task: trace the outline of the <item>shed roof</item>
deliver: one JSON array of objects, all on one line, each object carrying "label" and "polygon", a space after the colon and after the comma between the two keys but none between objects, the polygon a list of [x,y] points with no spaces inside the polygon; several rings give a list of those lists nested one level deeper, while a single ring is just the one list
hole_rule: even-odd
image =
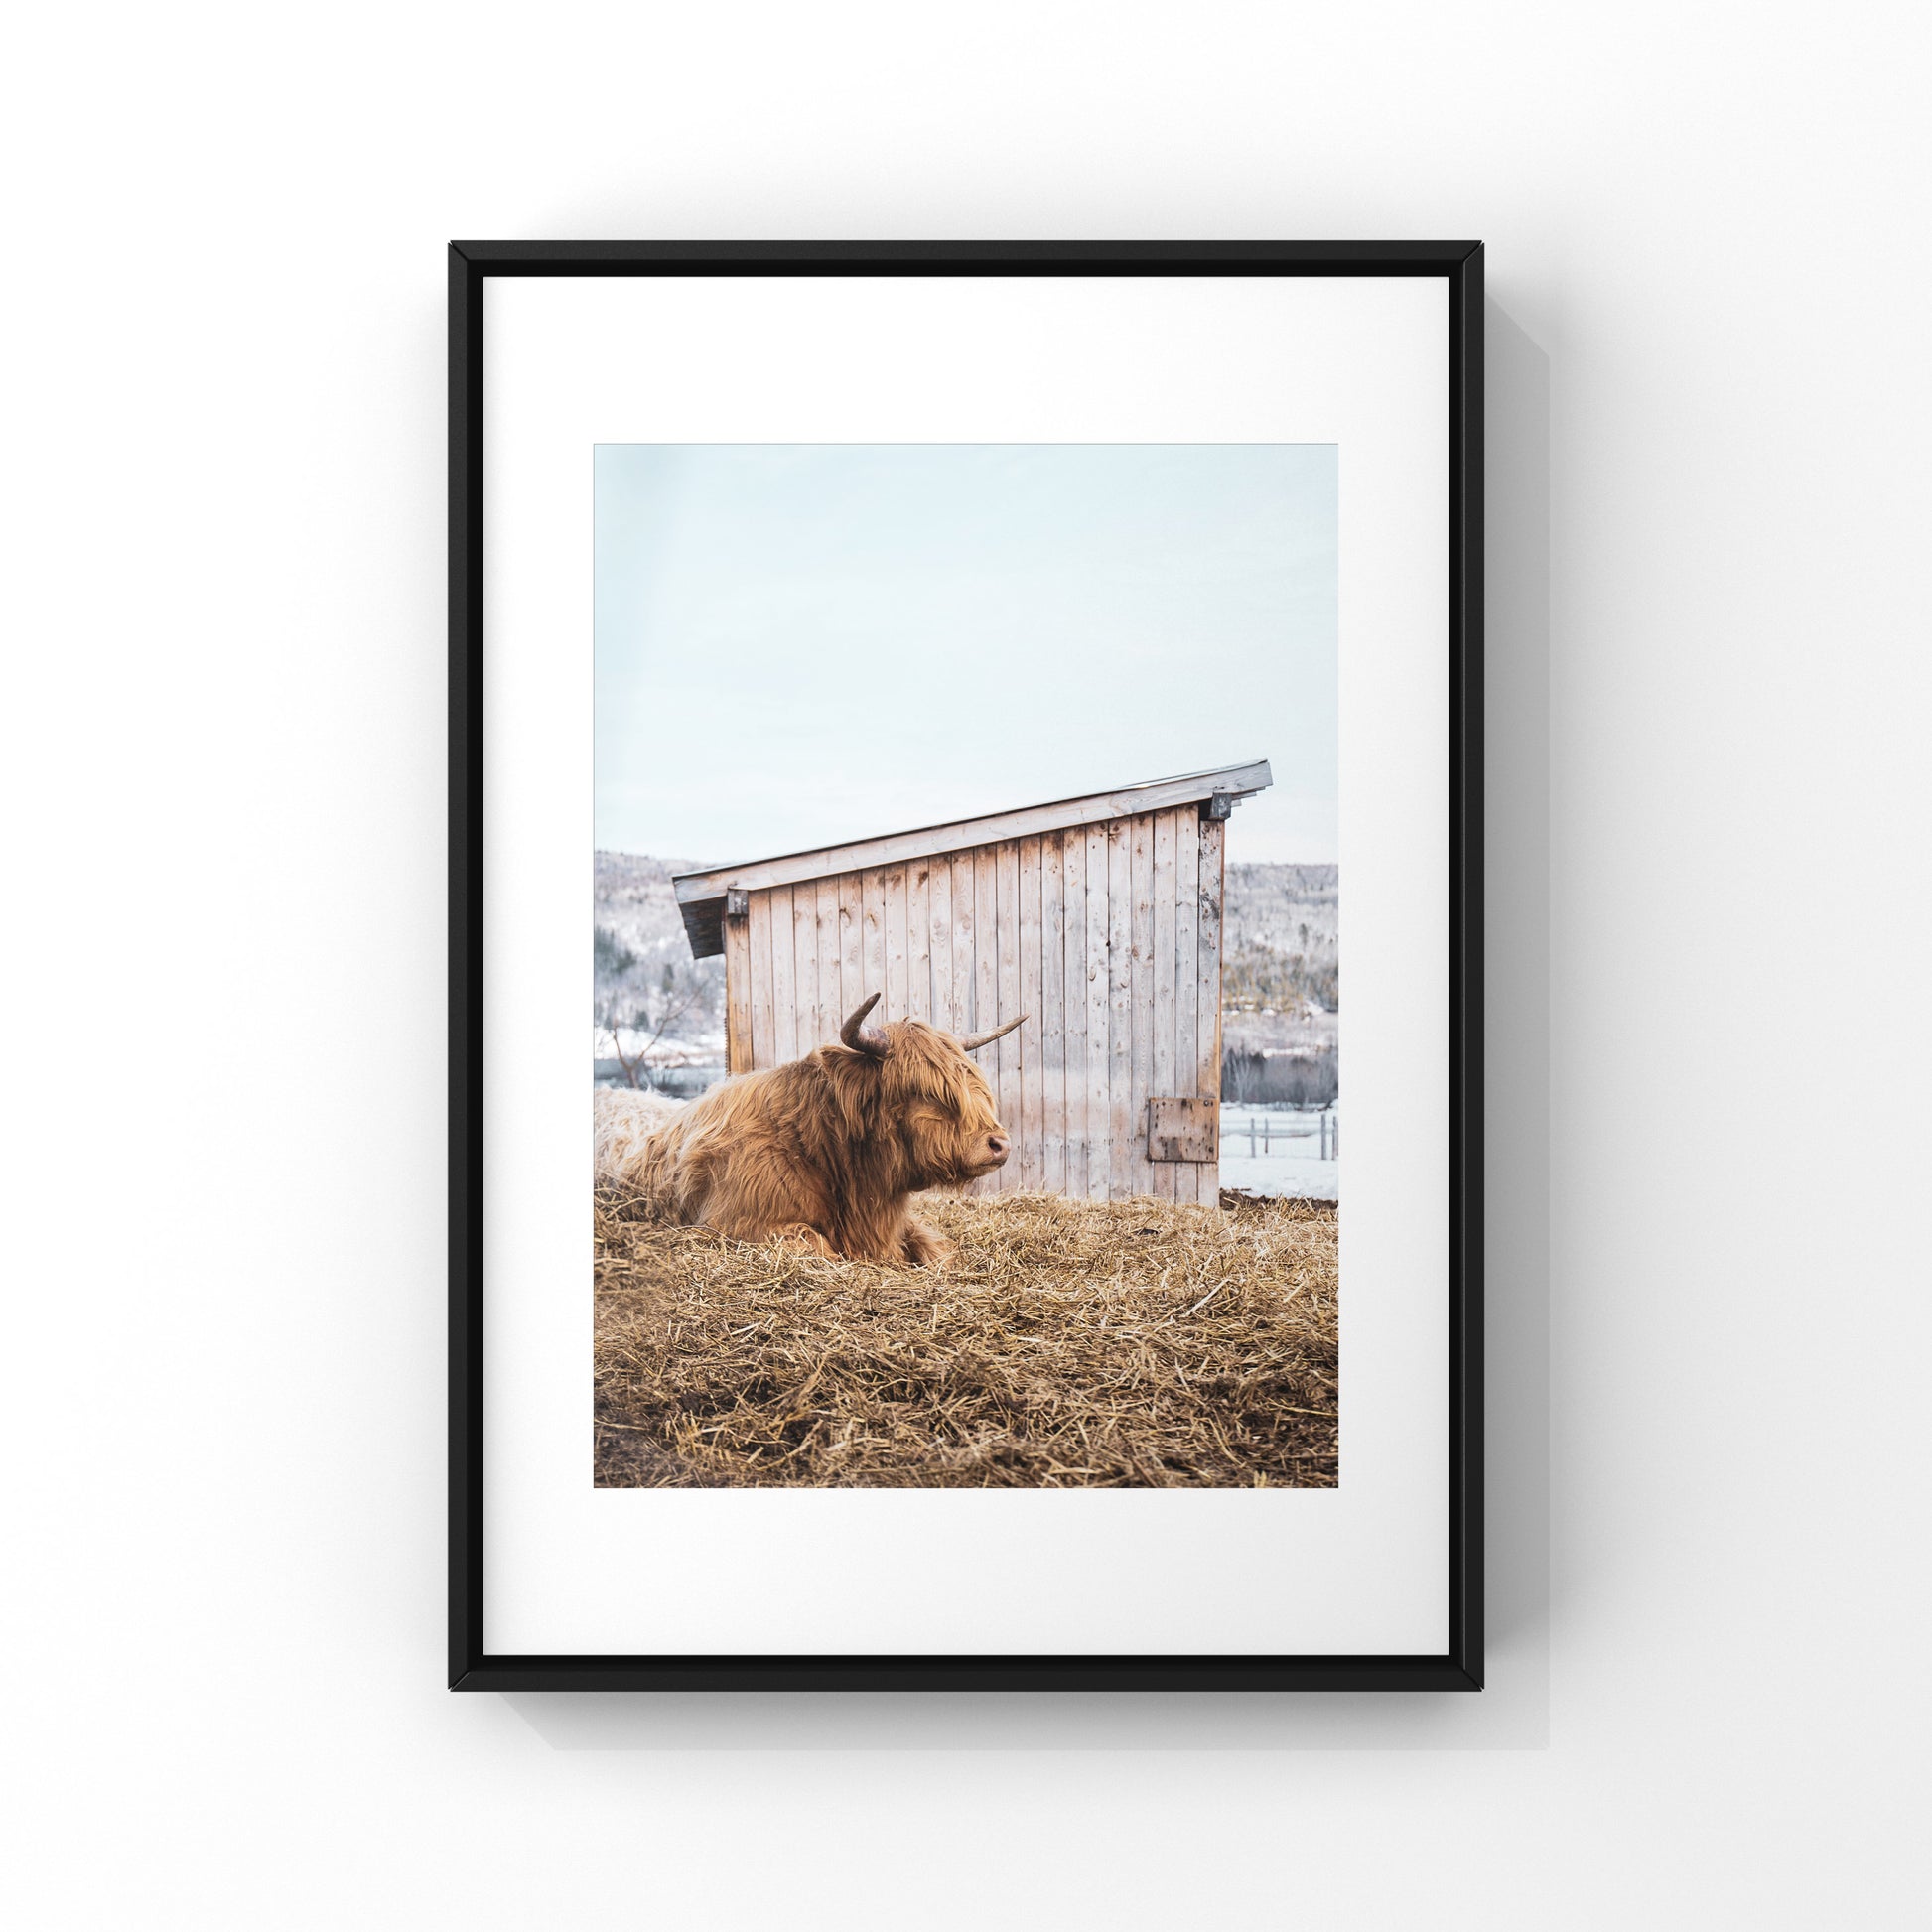
[{"label": "shed roof", "polygon": [[917,859],[1207,800],[1218,793],[1239,800],[1272,785],[1270,763],[1263,759],[929,826],[674,876],[673,885],[693,954],[698,958],[723,952],[725,895],[730,889],[759,890]]}]

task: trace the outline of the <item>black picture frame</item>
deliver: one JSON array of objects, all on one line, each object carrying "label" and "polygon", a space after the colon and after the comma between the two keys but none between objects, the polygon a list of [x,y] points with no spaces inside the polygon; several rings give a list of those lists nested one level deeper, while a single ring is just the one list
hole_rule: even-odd
[{"label": "black picture frame", "polygon": [[[1476,241],[570,242],[459,241],[449,245],[449,1686],[457,1691],[1474,1691],[1482,1687],[1482,447],[1483,247]],[[1440,276],[1450,302],[1446,406],[1449,414],[1449,1643],[1443,1654],[1368,1656],[530,1656],[483,1651],[483,290],[488,276],[947,275],[947,276]]]}]

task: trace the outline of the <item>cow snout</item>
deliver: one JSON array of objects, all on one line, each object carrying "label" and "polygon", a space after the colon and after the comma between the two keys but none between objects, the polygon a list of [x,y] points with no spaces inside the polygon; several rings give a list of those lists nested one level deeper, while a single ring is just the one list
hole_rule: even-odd
[{"label": "cow snout", "polygon": [[1010,1145],[1009,1137],[1002,1133],[993,1133],[986,1137],[986,1157],[992,1165],[999,1166],[1004,1164],[1008,1156]]}]

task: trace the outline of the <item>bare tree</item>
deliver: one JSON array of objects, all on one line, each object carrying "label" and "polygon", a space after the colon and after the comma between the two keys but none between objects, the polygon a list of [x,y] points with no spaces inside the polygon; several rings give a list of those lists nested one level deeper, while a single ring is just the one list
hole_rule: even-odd
[{"label": "bare tree", "polygon": [[[616,1057],[629,1087],[657,1088],[650,1062],[651,1053],[690,1014],[708,1008],[709,983],[696,975],[681,976],[667,963],[656,1003],[645,1000],[632,1005],[626,1017],[621,1008],[621,989],[602,1001],[597,1021],[611,1037]],[[625,1054],[621,1034],[625,1031],[645,1035],[633,1054]]]},{"label": "bare tree", "polygon": [[1232,1050],[1224,1055],[1223,1095],[1238,1104],[1246,1104],[1253,1098],[1259,1061],[1256,1055]]}]

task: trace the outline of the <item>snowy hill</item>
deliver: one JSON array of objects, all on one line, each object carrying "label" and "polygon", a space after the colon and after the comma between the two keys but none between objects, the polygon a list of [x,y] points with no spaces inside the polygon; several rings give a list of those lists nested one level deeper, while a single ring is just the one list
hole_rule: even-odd
[{"label": "snowy hill", "polygon": [[723,957],[693,960],[670,881],[674,873],[695,869],[692,862],[598,851],[595,863],[594,959],[594,1055],[602,1078],[622,1082],[630,1070],[683,1089],[685,1081],[665,1081],[669,1069],[722,1068],[725,1057]]},{"label": "snowy hill", "polygon": [[666,958],[681,964],[689,961],[689,950],[671,884],[673,874],[701,868],[701,862],[657,858],[600,851],[596,854],[595,922],[635,955],[662,963]]},{"label": "snowy hill", "polygon": [[1338,995],[1338,869],[1334,864],[1231,864],[1227,867],[1223,963],[1223,1095],[1228,1099],[1323,1104],[1335,1098],[1337,1078]]}]

